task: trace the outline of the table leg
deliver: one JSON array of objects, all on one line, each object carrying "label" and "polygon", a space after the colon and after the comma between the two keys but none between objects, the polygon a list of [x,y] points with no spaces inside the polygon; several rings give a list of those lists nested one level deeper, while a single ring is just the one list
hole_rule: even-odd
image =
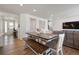
[{"label": "table leg", "polygon": [[27,43],[23,46],[26,48],[28,48],[29,45]]}]

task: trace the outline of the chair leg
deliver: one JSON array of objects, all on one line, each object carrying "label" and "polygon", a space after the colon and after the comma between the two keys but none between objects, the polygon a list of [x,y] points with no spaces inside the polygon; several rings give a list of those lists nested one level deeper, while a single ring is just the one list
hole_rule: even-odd
[{"label": "chair leg", "polygon": [[60,51],[61,55],[63,55],[63,49]]},{"label": "chair leg", "polygon": [[61,50],[57,52],[57,55],[63,55],[63,51]]},{"label": "chair leg", "polygon": [[61,55],[63,55],[63,51],[61,51]]}]

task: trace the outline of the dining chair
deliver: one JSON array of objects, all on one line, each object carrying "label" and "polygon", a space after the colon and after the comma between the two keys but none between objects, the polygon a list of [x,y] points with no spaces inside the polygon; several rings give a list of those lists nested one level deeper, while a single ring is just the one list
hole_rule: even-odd
[{"label": "dining chair", "polygon": [[61,52],[61,55],[63,55],[63,45],[65,34],[59,34],[59,38],[57,46],[56,53],[58,56]]},{"label": "dining chair", "polygon": [[[50,48],[48,50],[43,52],[43,54],[45,54],[45,55],[53,55],[54,54],[54,55],[63,55],[63,41],[64,41],[64,36],[65,36],[65,34],[59,34],[59,38],[57,43],[56,49]],[[50,51],[51,51],[51,52]],[[49,53],[50,52],[50,53]]]}]

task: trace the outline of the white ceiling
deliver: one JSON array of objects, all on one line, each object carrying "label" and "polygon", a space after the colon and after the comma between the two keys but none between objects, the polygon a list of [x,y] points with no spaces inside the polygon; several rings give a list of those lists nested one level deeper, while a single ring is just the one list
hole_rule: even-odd
[{"label": "white ceiling", "polygon": [[[78,7],[79,5],[77,4],[69,4],[71,5],[67,4],[25,4],[22,6],[21,6],[18,4],[0,4],[0,11],[3,11],[13,13],[19,14],[22,13],[26,13],[30,14],[41,17],[46,18],[48,18],[52,13],[54,15],[60,12],[70,9],[74,7]],[[33,8],[34,9],[38,10],[35,12],[33,12]]]}]

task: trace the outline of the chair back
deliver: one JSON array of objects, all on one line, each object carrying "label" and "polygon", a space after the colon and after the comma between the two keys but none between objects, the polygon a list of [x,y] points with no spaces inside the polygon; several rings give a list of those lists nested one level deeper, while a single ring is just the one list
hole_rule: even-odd
[{"label": "chair back", "polygon": [[62,50],[63,43],[65,35],[66,34],[59,34],[59,38],[57,46],[57,51],[58,53],[61,49]]}]

